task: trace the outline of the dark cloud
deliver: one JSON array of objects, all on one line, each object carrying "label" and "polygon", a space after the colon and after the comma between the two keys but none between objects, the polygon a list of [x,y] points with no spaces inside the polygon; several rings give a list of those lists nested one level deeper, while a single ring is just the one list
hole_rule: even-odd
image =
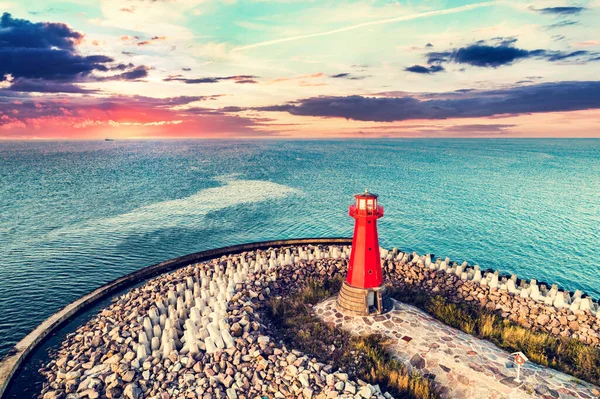
[{"label": "dark cloud", "polygon": [[443,93],[431,93],[427,96],[405,95],[401,97],[368,97],[358,96],[338,97],[330,96],[314,97],[287,104],[256,108],[254,110],[288,112],[295,115],[330,117],[337,117],[356,120],[389,122],[394,121],[424,119],[472,118],[498,115],[581,110],[600,108],[600,81],[584,81],[582,82],[562,82],[548,83],[526,86],[518,86],[501,90],[475,91]]},{"label": "dark cloud", "polygon": [[430,43],[428,43],[424,46],[427,48],[430,48],[434,46]]},{"label": "dark cloud", "polygon": [[122,71],[136,67],[135,66],[135,65],[131,63],[125,64],[122,63],[110,68],[114,71]]},{"label": "dark cloud", "polygon": [[598,54],[583,50],[570,52],[555,51],[542,49],[528,50],[515,47],[516,38],[508,38],[500,37],[492,39],[493,44],[489,44],[483,41],[479,41],[474,44],[463,47],[442,52],[431,52],[427,53],[427,60],[428,64],[438,66],[444,63],[450,63],[465,64],[480,67],[490,67],[495,68],[506,65],[510,65],[517,61],[532,58],[545,59],[549,61],[558,61],[575,58],[579,61],[589,61]]},{"label": "dark cloud", "polygon": [[183,71],[191,71],[191,68],[182,68]]},{"label": "dark cloud", "polygon": [[[128,68],[122,64],[111,66],[114,61],[111,57],[100,55],[82,55],[78,53],[77,46],[83,38],[82,34],[73,30],[63,23],[33,23],[27,20],[14,18],[8,13],[4,13],[0,19],[0,81],[6,81],[9,75],[22,86],[27,84],[31,89],[36,85],[43,89],[60,86],[46,85],[34,81],[40,79],[54,82],[69,83],[79,83],[88,81],[128,79],[137,81],[143,73],[141,68],[145,68],[147,75],[147,67],[129,67],[130,71],[108,78],[95,76],[93,72],[109,72],[113,70],[123,71]],[[62,89],[69,89],[66,84]],[[27,80],[34,80],[25,84]]]},{"label": "dark cloud", "polygon": [[544,14],[565,15],[571,15],[580,13],[586,9],[585,7],[571,6],[565,7],[549,7],[538,9],[534,9],[534,10]]},{"label": "dark cloud", "polygon": [[405,68],[405,71],[422,74],[430,74],[439,72],[444,71],[444,68],[440,65],[433,65],[427,66],[417,65],[413,65],[413,66]]},{"label": "dark cloud", "polygon": [[67,25],[60,23],[33,23],[27,20],[21,19],[14,19],[11,14],[5,12],[0,19],[0,48],[30,48],[49,49],[53,47],[60,49],[74,51],[76,45],[84,38],[81,33],[71,30]]},{"label": "dark cloud", "polygon": [[493,46],[481,44],[475,44],[445,52],[431,52],[427,54],[429,64],[438,64],[447,62],[451,62],[482,67],[496,67],[513,63],[516,60],[531,57],[535,55],[540,55],[542,50],[534,50],[535,54],[530,51],[516,48],[511,45],[503,45]]},{"label": "dark cloud", "polygon": [[82,56],[76,53],[75,47],[82,40],[83,35],[72,30],[64,24],[56,23],[34,23],[21,19],[15,19],[8,13],[4,13],[0,19],[0,81],[5,81],[8,74],[15,78],[22,78],[45,79],[63,81],[73,81],[86,76],[95,70],[104,71],[109,70],[105,64],[112,62],[112,58],[104,56]]},{"label": "dark cloud", "polygon": [[181,75],[173,75],[163,79],[165,81],[179,81],[190,84],[218,83],[216,82],[231,80],[236,82],[234,83],[259,83],[255,80],[259,76],[249,75],[240,75],[221,77],[214,77],[192,78],[186,78]]},{"label": "dark cloud", "polygon": [[570,58],[574,58],[584,56],[589,54],[589,51],[580,50],[579,51],[567,52],[557,52],[553,54],[548,54],[547,59],[550,61],[558,61]]},{"label": "dark cloud", "polygon": [[118,75],[109,76],[108,80],[138,80],[147,77],[148,75],[149,68],[145,66],[138,66],[126,72],[122,73]]},{"label": "dark cloud", "polygon": [[579,24],[578,23],[577,21],[569,20],[564,20],[547,26],[547,29],[552,29]]},{"label": "dark cloud", "polygon": [[57,82],[40,79],[31,79],[19,78],[11,82],[11,86],[4,90],[22,92],[56,93],[93,93],[98,91],[96,90],[85,89],[71,83]]},{"label": "dark cloud", "polygon": [[330,76],[331,78],[340,79],[357,80],[361,80],[366,78],[369,76],[361,76],[353,75],[350,73],[341,73],[333,75]]},{"label": "dark cloud", "polygon": [[236,80],[235,83],[240,84],[256,84],[259,82],[253,79],[239,79],[241,80]]}]

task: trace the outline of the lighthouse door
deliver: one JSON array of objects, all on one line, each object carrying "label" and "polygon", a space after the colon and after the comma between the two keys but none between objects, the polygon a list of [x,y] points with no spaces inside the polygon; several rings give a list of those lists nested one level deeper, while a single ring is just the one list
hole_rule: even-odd
[{"label": "lighthouse door", "polygon": [[368,292],[367,301],[368,307],[376,306],[375,305],[375,293],[374,291],[370,291]]}]

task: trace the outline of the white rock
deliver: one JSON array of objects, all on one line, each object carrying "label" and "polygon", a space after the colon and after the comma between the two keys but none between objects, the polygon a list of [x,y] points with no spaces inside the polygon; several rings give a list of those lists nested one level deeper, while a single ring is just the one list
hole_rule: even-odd
[{"label": "white rock", "polygon": [[492,276],[490,281],[489,284],[490,289],[497,289],[499,285],[499,283],[498,276],[499,278],[498,272],[495,272]]},{"label": "white rock", "polygon": [[517,288],[516,287],[515,282],[513,279],[509,279],[506,284],[508,292],[512,294],[514,294],[517,292]]},{"label": "white rock", "polygon": [[228,330],[224,329],[220,331],[222,332],[221,333],[222,339],[228,349],[231,348],[235,347],[234,341]]},{"label": "white rock", "polygon": [[592,306],[592,303],[591,298],[587,297],[581,300],[580,307],[581,310],[591,310]]},{"label": "white rock", "polygon": [[137,359],[141,362],[147,358],[148,357],[146,349],[146,346],[142,344],[138,344],[137,347],[136,351],[137,353]]},{"label": "white rock", "polygon": [[474,282],[480,282],[482,281],[482,277],[481,270],[478,268],[480,267],[476,265],[474,274],[473,279]]},{"label": "white rock", "polygon": [[558,292],[553,302],[554,307],[558,308],[556,309],[561,309],[565,307],[565,296],[563,292]]}]

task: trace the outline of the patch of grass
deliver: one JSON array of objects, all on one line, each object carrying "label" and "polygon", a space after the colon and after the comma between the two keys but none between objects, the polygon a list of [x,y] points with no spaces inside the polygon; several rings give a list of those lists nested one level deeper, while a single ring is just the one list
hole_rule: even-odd
[{"label": "patch of grass", "polygon": [[270,299],[267,304],[266,311],[276,330],[289,347],[302,351],[322,363],[330,364],[336,369],[342,369],[350,375],[372,384],[378,384],[383,391],[388,391],[397,398],[420,399],[435,399],[439,397],[429,380],[415,372],[409,373],[405,365],[392,357],[387,348],[388,344],[382,336],[374,335],[359,337],[325,323],[311,312],[312,306],[330,297],[338,292],[343,280],[338,278],[324,282],[310,281],[305,288],[288,297]]},{"label": "patch of grass", "polygon": [[600,384],[600,350],[572,338],[559,338],[545,332],[531,330],[503,318],[491,311],[466,303],[455,303],[439,295],[431,296],[419,291],[393,289],[390,294],[396,300],[419,307],[443,323],[483,339],[489,340],[501,348],[511,352],[521,351],[533,362],[567,373],[573,376],[596,385]]}]

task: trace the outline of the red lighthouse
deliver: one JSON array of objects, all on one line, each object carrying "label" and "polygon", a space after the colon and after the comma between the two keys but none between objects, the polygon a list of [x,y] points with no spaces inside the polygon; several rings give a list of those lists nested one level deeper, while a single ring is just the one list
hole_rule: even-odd
[{"label": "red lighthouse", "polygon": [[347,276],[337,300],[338,308],[346,312],[360,315],[379,314],[389,309],[390,305],[383,282],[376,221],[383,216],[384,210],[377,202],[378,196],[365,190],[364,193],[355,195],[356,200],[355,204],[349,207],[349,215],[355,219],[355,224],[351,254]]}]

